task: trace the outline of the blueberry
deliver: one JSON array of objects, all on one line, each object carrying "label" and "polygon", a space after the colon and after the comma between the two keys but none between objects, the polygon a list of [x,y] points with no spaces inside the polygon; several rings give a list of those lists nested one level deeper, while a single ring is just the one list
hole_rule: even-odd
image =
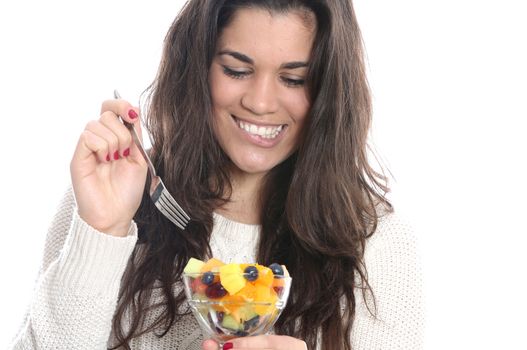
[{"label": "blueberry", "polygon": [[256,267],[254,266],[247,266],[244,271],[244,278],[251,282],[257,280],[258,276],[258,271]]},{"label": "blueberry", "polygon": [[202,275],[201,282],[206,285],[211,285],[214,281],[214,274],[211,272],[206,272]]},{"label": "blueberry", "polygon": [[259,323],[260,319],[259,315],[256,315],[256,316],[244,322],[244,329],[245,331],[249,331],[253,328],[257,326]]},{"label": "blueberry", "polygon": [[282,267],[280,264],[274,263],[270,265],[269,266],[269,267],[272,271],[274,275],[279,276],[284,276],[284,272]]}]

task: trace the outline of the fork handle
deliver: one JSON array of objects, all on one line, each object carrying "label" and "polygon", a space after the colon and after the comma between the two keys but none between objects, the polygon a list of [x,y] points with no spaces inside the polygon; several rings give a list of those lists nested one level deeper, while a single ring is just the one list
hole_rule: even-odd
[{"label": "fork handle", "polygon": [[[119,117],[123,123],[131,133],[134,142],[145,160],[146,161],[152,176],[157,176],[156,173],[155,169],[138,136],[132,123],[130,123],[125,120],[120,115]],[[121,97],[118,91],[114,89],[114,98],[117,99],[121,99]]]}]

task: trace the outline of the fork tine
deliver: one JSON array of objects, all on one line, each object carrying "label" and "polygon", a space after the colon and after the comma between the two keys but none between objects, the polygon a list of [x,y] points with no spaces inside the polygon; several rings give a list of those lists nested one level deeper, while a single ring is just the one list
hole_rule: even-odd
[{"label": "fork tine", "polygon": [[185,229],[185,225],[181,224],[171,213],[167,211],[163,204],[158,201],[154,203],[158,210],[173,223],[178,227],[183,230]]},{"label": "fork tine", "polygon": [[152,186],[155,186],[151,190],[151,197],[154,202],[156,201],[161,197],[165,197],[166,199],[171,205],[173,211],[180,214],[181,219],[186,222],[191,219],[186,213],[179,205],[170,193],[164,184],[161,178],[157,176],[154,176]]},{"label": "fork tine", "polygon": [[190,218],[180,206],[177,202],[167,190],[163,190],[161,193],[161,197],[165,197],[168,202],[173,210],[178,213],[181,214],[182,218],[186,221],[190,220]]},{"label": "fork tine", "polygon": [[158,200],[158,201],[164,208],[169,213],[183,225],[187,224],[188,220],[184,217],[176,210],[174,210],[174,208],[172,204],[165,196],[161,195]]}]

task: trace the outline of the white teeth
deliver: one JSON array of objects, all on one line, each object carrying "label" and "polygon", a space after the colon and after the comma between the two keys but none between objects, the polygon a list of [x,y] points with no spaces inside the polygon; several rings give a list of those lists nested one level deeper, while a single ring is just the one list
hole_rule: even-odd
[{"label": "white teeth", "polygon": [[240,128],[251,134],[260,136],[267,139],[272,139],[276,137],[280,133],[283,128],[283,125],[273,127],[269,127],[259,126],[238,120],[237,122]]},{"label": "white teeth", "polygon": [[259,128],[258,126],[257,134],[261,136],[265,136],[267,133],[268,129],[262,126],[260,126]]}]

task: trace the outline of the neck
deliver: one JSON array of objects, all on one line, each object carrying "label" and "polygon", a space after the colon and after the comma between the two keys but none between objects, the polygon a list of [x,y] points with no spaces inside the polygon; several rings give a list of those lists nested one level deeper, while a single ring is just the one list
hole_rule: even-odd
[{"label": "neck", "polygon": [[260,224],[260,212],[259,193],[265,174],[247,174],[237,169],[230,172],[231,177],[232,191],[230,201],[216,210],[219,214],[231,220],[247,224]]}]

